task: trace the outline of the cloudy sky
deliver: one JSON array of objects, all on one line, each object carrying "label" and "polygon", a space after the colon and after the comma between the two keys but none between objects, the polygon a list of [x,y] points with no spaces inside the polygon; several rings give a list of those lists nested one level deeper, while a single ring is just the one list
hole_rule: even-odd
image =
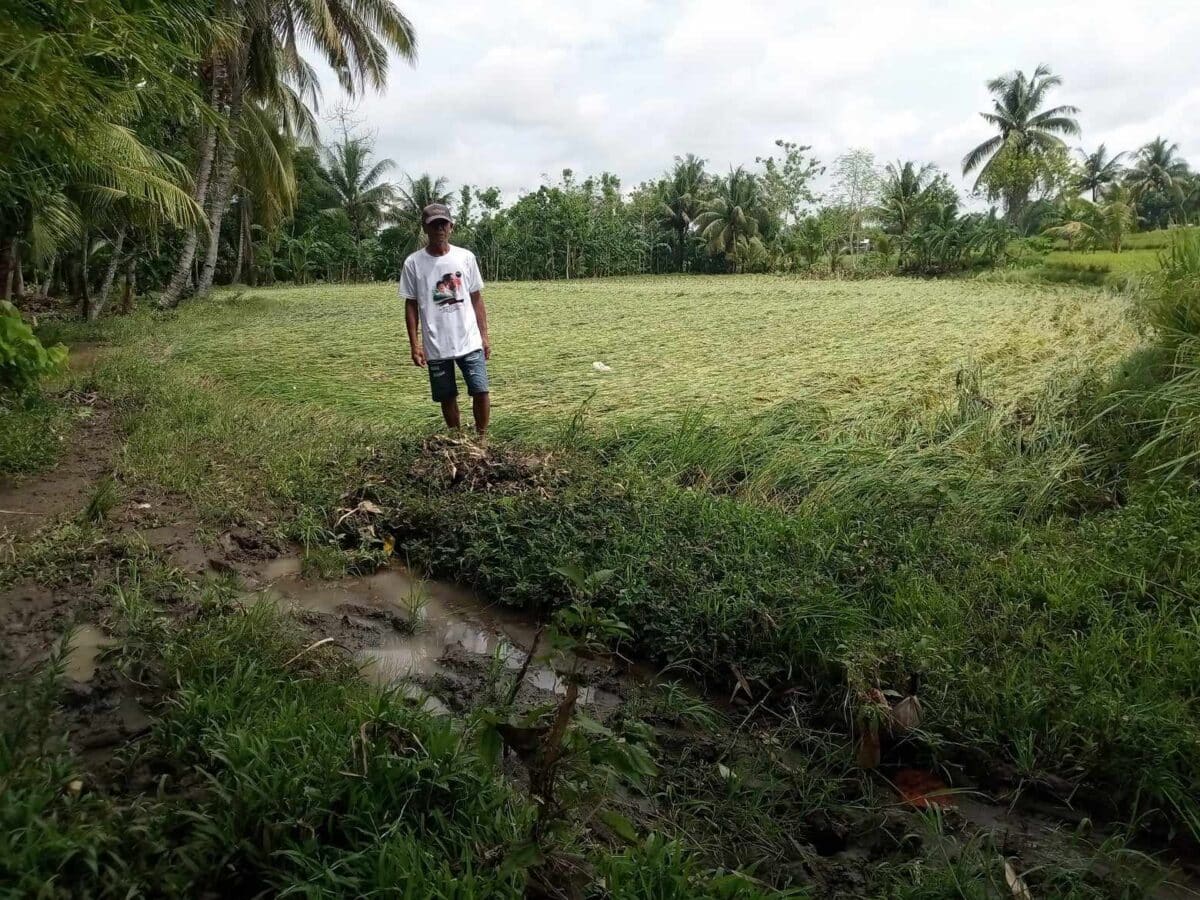
[{"label": "cloudy sky", "polygon": [[[1159,0],[1142,11],[1127,0],[1010,0],[1002,4],[977,0],[894,0],[888,3],[822,3],[770,0],[397,0],[419,35],[419,57],[413,68],[394,60],[388,90],[359,101],[354,116],[403,172],[443,174],[454,184],[499,185],[509,201],[568,167],[579,173],[616,172],[627,189],[667,168],[675,154],[697,153],[719,172],[771,152],[776,137],[810,144],[819,160],[830,161],[849,147],[868,147],[881,163],[900,157],[934,162],[957,178],[963,154],[990,133],[977,113],[989,105],[985,82],[997,74],[1046,62],[1065,80],[1053,100],[1081,107],[1082,145],[1130,149],[1161,133],[1177,143],[1193,164],[1200,164],[1200,7],[1198,0]],[[341,98],[329,80],[323,110],[329,112]]]}]

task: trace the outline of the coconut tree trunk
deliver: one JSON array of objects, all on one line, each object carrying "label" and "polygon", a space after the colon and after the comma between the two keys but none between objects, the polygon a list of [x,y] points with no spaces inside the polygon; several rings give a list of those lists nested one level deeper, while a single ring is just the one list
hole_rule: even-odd
[{"label": "coconut tree trunk", "polygon": [[238,244],[235,268],[232,277],[232,283],[236,284],[241,282],[242,278],[243,267],[247,266],[249,217],[251,213],[250,206],[250,200],[248,196],[243,196],[239,203],[238,226]]},{"label": "coconut tree trunk", "polygon": [[89,262],[90,236],[86,228],[82,235],[78,273],[78,300],[80,304],[80,319],[86,319],[91,305]]},{"label": "coconut tree trunk", "polygon": [[[172,308],[177,306],[188,283],[200,236],[197,228],[189,228],[185,237],[184,243],[171,278],[158,304],[165,308]],[[217,141],[217,129],[212,126],[206,126],[201,141],[200,155],[197,167],[193,198],[202,208],[206,202]]]},{"label": "coconut tree trunk", "polygon": [[87,321],[94,322],[98,319],[106,304],[119,267],[127,228],[123,225],[119,229],[112,250],[112,254],[98,293],[93,302],[89,302],[87,310]]},{"label": "coconut tree trunk", "polygon": [[[219,254],[221,223],[228,208],[235,170],[235,146],[232,139],[221,142],[210,190],[208,217],[209,234],[204,262],[199,275],[196,290],[196,297],[203,297],[209,293],[212,286]],[[231,132],[236,127],[231,116]]]},{"label": "coconut tree trunk", "polygon": [[246,267],[247,275],[246,283],[252,287],[257,286],[257,276],[255,264],[255,252],[250,218],[248,214],[243,220],[243,226],[242,239],[244,243],[244,263]]},{"label": "coconut tree trunk", "polygon": [[18,299],[24,297],[25,293],[25,284],[23,275],[22,260],[20,252],[20,243],[14,243],[13,251],[14,257],[13,273],[14,279],[13,293],[14,297]]},{"label": "coconut tree trunk", "polygon": [[57,259],[51,259],[43,284],[40,291],[40,295],[44,298],[49,298],[53,287],[55,273],[57,265]]},{"label": "coconut tree trunk", "polygon": [[130,253],[126,258],[123,292],[120,313],[129,314],[133,310],[136,291],[136,260],[134,254]]},{"label": "coconut tree trunk", "polygon": [[13,272],[14,268],[13,263],[15,251],[15,240],[11,238],[5,238],[0,241],[0,289],[4,300],[10,300],[12,296]]}]

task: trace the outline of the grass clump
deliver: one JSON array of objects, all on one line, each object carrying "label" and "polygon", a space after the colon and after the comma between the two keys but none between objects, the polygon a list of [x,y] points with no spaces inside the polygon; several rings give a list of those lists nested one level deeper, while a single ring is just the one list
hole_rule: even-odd
[{"label": "grass clump", "polygon": [[0,475],[17,475],[34,473],[46,470],[57,461],[70,428],[69,412],[65,404],[38,393],[19,398],[15,397],[0,398]]}]

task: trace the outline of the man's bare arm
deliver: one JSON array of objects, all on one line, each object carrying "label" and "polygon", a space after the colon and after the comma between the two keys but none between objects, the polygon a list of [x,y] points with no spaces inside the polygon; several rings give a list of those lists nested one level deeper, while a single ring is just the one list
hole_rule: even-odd
[{"label": "man's bare arm", "polygon": [[410,345],[411,355],[414,366],[423,367],[427,364],[424,350],[419,340],[419,322],[417,301],[412,298],[406,298],[405,305],[405,319],[407,332]]},{"label": "man's bare arm", "polygon": [[488,329],[486,309],[481,291],[475,291],[470,293],[470,297],[477,321],[482,340],[485,359],[490,359],[491,348]]}]

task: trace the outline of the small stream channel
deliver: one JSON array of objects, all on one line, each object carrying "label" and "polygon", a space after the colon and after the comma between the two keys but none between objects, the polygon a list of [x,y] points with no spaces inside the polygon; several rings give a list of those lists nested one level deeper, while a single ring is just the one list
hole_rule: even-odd
[{"label": "small stream channel", "polygon": [[[365,678],[379,685],[410,686],[413,695],[438,675],[451,676],[457,662],[486,667],[494,661],[510,670],[520,670],[534,641],[538,625],[524,613],[488,603],[471,591],[456,585],[419,578],[396,565],[367,576],[330,581],[311,581],[301,577],[301,559],[286,555],[266,563],[260,571],[260,584],[266,596],[294,610],[331,617],[339,626],[353,628],[357,639],[349,646]],[[558,660],[560,670],[567,666],[577,669],[587,683],[579,690],[579,703],[602,710],[614,708],[621,702],[617,692],[605,689],[616,681],[641,679],[598,659],[567,658]],[[527,668],[526,683],[541,693],[562,695],[567,683],[540,657]],[[425,706],[434,712],[450,712],[438,698],[425,695]]]}]

